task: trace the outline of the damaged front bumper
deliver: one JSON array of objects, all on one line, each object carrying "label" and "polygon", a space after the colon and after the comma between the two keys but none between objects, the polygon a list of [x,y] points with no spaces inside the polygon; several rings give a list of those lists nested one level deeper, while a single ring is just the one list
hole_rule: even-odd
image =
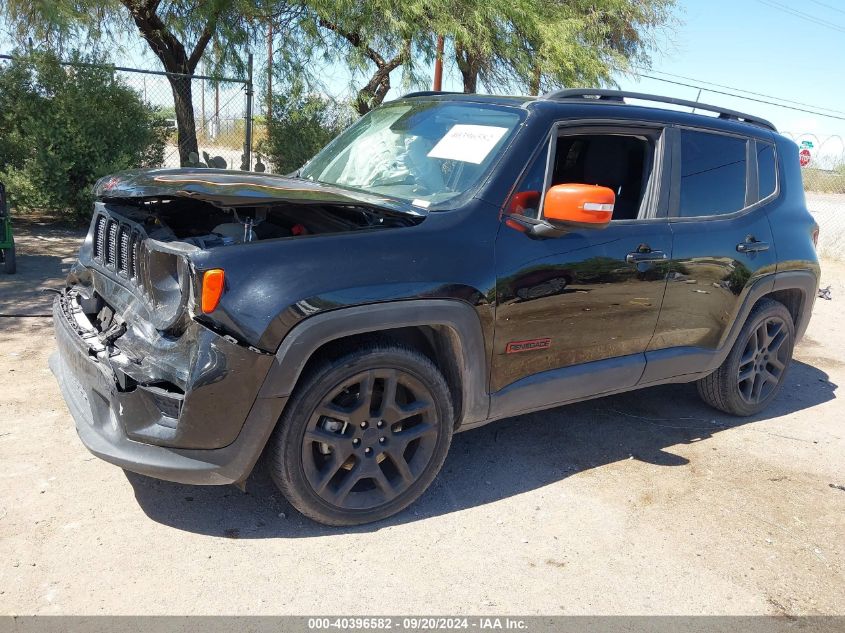
[{"label": "damaged front bumper", "polygon": [[147,364],[123,354],[118,345],[105,344],[80,306],[77,294],[71,289],[56,297],[53,307],[54,326],[58,350],[50,357],[50,367],[57,379],[82,441],[93,454],[128,470],[166,480],[194,484],[222,484],[238,482],[246,478],[257,460],[284,407],[286,398],[259,398],[258,394],[274,357],[242,346],[194,322],[189,337],[191,350],[184,355],[186,381],[182,389],[174,385],[142,384],[138,380]]}]

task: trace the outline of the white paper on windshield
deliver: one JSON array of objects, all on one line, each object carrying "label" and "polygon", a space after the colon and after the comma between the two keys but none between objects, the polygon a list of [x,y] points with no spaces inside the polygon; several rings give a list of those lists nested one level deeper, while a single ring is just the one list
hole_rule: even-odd
[{"label": "white paper on windshield", "polygon": [[455,124],[426,155],[431,158],[437,158],[479,164],[484,160],[507,131],[508,128],[493,126],[462,124]]}]

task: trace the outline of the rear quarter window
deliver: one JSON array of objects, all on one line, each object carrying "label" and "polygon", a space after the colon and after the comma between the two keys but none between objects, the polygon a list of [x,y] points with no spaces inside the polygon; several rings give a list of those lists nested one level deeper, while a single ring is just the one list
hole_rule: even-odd
[{"label": "rear quarter window", "polygon": [[777,171],[775,151],[773,144],[757,141],[757,163],[758,167],[759,199],[763,200],[775,192],[777,183]]},{"label": "rear quarter window", "polygon": [[740,138],[719,134],[689,130],[681,130],[681,166],[680,207],[679,212],[681,217],[694,217],[731,214],[744,208],[746,197],[747,140]]}]

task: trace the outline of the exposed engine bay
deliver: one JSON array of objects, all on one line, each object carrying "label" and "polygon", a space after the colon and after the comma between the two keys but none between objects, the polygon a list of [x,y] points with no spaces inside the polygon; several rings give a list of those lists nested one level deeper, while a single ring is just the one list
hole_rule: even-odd
[{"label": "exposed engine bay", "polygon": [[181,241],[203,249],[273,239],[346,232],[355,230],[403,227],[419,222],[419,218],[363,205],[328,203],[293,203],[281,201],[277,204],[248,207],[219,207],[209,202],[186,198],[121,200],[120,215],[143,226],[147,236],[161,242]]}]

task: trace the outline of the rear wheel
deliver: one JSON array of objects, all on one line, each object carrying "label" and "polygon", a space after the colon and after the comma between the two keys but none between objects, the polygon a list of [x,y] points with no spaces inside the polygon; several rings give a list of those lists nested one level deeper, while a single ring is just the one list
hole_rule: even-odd
[{"label": "rear wheel", "polygon": [[16,258],[14,241],[12,241],[11,246],[8,248],[1,251],[4,269],[5,274],[14,274],[16,271]]},{"label": "rear wheel", "polygon": [[454,419],[448,388],[441,374],[429,359],[415,351],[401,347],[374,346],[358,350],[315,368],[298,388],[288,404],[272,439],[271,473],[275,482],[292,505],[305,515],[321,523],[346,526],[367,523],[388,517],[407,507],[425,491],[440,470],[450,445]]},{"label": "rear wheel", "polygon": [[730,353],[721,366],[712,374],[697,382],[698,392],[705,402],[724,412],[740,416],[752,415],[764,409],[781,388],[792,356],[794,341],[794,326],[790,313],[782,303],[769,299],[763,299],[753,309],[741,331]]}]

